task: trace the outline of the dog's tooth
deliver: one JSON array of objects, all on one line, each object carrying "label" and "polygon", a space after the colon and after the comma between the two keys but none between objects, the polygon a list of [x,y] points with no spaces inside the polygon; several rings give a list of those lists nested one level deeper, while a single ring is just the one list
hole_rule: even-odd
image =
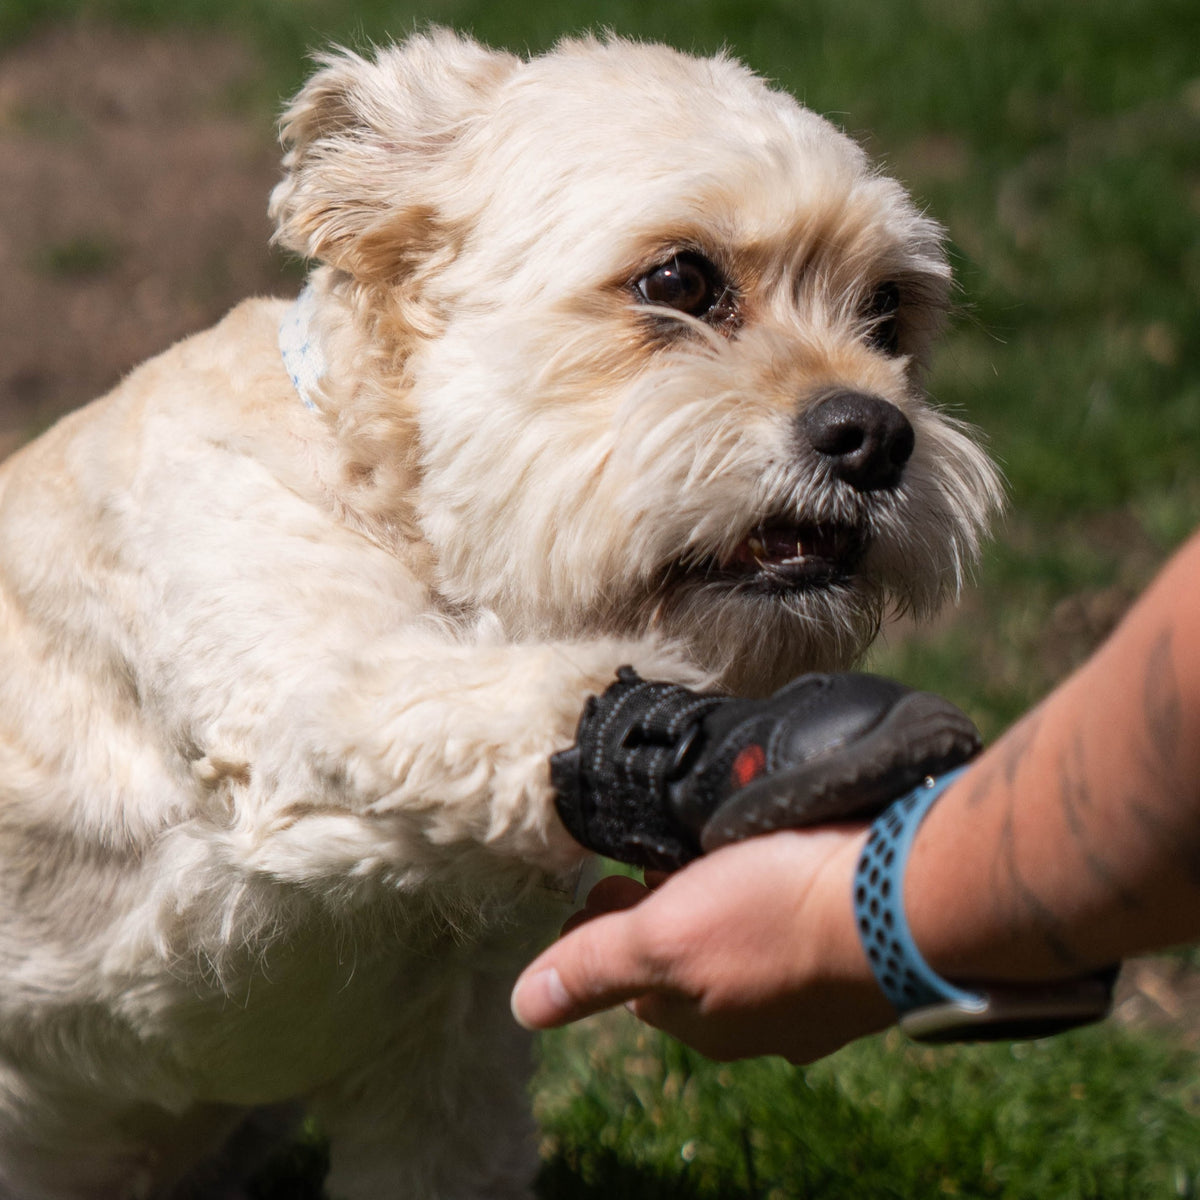
[{"label": "dog's tooth", "polygon": [[765,555],[765,546],[761,539],[753,535],[748,538],[748,547],[756,559],[762,559]]}]

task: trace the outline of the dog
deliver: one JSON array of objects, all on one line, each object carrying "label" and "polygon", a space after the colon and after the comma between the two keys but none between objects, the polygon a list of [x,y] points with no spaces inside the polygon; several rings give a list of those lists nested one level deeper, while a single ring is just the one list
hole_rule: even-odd
[{"label": "dog", "polygon": [[0,481],[0,1197],[24,1200],[236,1195],[264,1135],[310,1113],[330,1137],[330,1195],[348,1200],[527,1197],[536,1159],[526,1097],[529,1045],[506,1005],[515,972],[562,919],[565,882],[585,856],[555,818],[547,759],[571,743],[583,704],[629,663],[647,678],[763,695],[802,671],[853,664],[891,607],[926,615],[960,586],[1000,500],[998,476],[970,430],[929,403],[921,379],[951,291],[941,229],[844,134],[725,55],[707,59],[613,37],[571,39],[528,61],[437,28],[366,57],[340,50],[325,56],[283,117],[284,173],[269,202],[280,245],[315,264],[298,302],[256,298],[154,359],[8,460]]}]

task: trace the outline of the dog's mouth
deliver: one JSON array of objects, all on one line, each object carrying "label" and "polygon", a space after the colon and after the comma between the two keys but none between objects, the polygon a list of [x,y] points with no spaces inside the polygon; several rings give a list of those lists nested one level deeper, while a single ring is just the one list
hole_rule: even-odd
[{"label": "dog's mouth", "polygon": [[771,522],[759,525],[738,543],[728,555],[709,563],[709,575],[731,581],[750,584],[772,591],[819,587],[846,580],[854,574],[866,548],[865,536],[859,527],[844,525],[803,525]]}]

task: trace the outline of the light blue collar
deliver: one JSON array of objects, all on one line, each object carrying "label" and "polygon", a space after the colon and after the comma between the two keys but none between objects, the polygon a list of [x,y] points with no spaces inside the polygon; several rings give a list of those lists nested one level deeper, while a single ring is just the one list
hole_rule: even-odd
[{"label": "light blue collar", "polygon": [[317,405],[313,398],[327,367],[323,351],[312,327],[312,318],[317,303],[311,288],[307,286],[287,309],[279,328],[278,342],[285,367],[301,400],[308,409],[316,411]]}]

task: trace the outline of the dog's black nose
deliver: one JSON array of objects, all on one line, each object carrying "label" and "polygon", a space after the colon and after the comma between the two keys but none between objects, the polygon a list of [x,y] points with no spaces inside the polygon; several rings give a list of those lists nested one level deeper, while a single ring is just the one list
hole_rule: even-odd
[{"label": "dog's black nose", "polygon": [[800,416],[799,423],[803,435],[815,450],[826,459],[836,476],[860,491],[873,491],[896,487],[914,448],[915,436],[910,422],[896,406],[878,396],[847,390],[828,394]]}]

